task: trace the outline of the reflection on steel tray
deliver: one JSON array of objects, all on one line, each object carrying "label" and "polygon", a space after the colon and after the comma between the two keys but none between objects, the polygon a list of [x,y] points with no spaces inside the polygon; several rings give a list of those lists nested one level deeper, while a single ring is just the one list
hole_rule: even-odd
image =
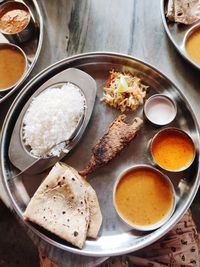
[{"label": "reflection on steel tray", "polygon": [[[7,91],[7,89],[5,92],[0,90],[0,104],[4,101],[15,92],[23,85],[25,81],[28,77],[36,63],[38,59],[41,50],[43,39],[43,20],[41,12],[38,4],[36,0],[25,0],[21,1],[23,3],[29,8],[34,26],[35,30],[34,29],[34,34],[28,41],[21,43],[20,43],[16,40],[9,41],[3,34],[4,33],[0,33],[0,43],[12,43],[22,48],[28,60],[28,65],[27,69],[25,73],[19,81],[15,84],[13,88]],[[0,7],[9,1],[6,1],[8,0],[4,1],[0,1]],[[14,2],[18,2],[16,1],[14,0]]]},{"label": "reflection on steel tray", "polygon": [[[158,71],[153,67],[141,61],[129,56],[112,53],[102,53],[88,53],[75,56],[65,59],[49,67],[33,79],[16,98],[13,105],[6,118],[2,131],[1,161],[2,173],[2,177],[5,189],[12,203],[12,207],[19,217],[39,248],[44,248],[48,243],[48,248],[46,252],[47,256],[55,250],[61,255],[65,251],[87,256],[106,256],[123,254],[138,250],[152,243],[161,237],[178,222],[190,205],[197,191],[200,182],[199,173],[199,128],[195,117],[186,99],[179,89],[165,76]],[[111,108],[100,101],[102,97],[102,88],[108,76],[110,70],[127,71],[136,74],[149,88],[148,97],[156,93],[161,93],[166,95],[172,99],[177,105],[177,115],[174,121],[169,124],[169,126],[180,128],[189,134],[192,138],[196,147],[197,155],[191,167],[184,171],[175,173],[163,172],[167,174],[174,185],[177,197],[177,203],[175,211],[170,219],[161,227],[155,231],[143,233],[133,230],[122,222],[115,211],[113,204],[113,187],[116,180],[120,173],[125,169],[133,165],[142,164],[148,164],[152,165],[149,155],[149,142],[154,135],[161,129],[166,127],[156,127],[143,118],[143,111],[142,107],[133,113],[128,114],[129,118],[137,116],[144,119],[143,127],[137,137],[122,154],[107,165],[96,171],[88,177],[91,184],[96,191],[99,200],[103,218],[103,222],[98,240],[86,240],[85,247],[81,250],[74,247],[44,230],[32,224],[23,222],[22,215],[31,197],[47,173],[35,176],[22,177],[11,182],[6,181],[11,177],[17,173],[15,169],[9,160],[8,151],[10,140],[15,123],[23,107],[37,89],[50,78],[64,70],[71,67],[80,69],[92,76],[96,80],[97,86],[97,96],[92,116],[87,128],[81,140],[76,148],[63,161],[79,170],[83,169],[91,155],[91,149],[97,141],[103,134],[108,125],[121,113]]]}]

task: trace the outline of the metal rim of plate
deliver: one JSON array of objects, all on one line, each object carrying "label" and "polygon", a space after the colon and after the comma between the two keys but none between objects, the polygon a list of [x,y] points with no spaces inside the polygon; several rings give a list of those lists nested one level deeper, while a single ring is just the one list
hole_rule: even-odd
[{"label": "metal rim of plate", "polygon": [[[62,253],[65,251],[84,256],[89,256],[98,257],[120,255],[130,253],[146,247],[159,239],[163,236],[179,221],[191,204],[197,192],[200,182],[199,149],[200,145],[199,130],[199,126],[196,118],[190,106],[182,92],[163,74],[154,67],[140,60],[127,55],[105,52],[94,52],[92,53],[87,53],[74,56],[64,59],[52,65],[44,70],[29,82],[21,93],[15,99],[6,117],[2,130],[1,159],[2,177],[4,188],[11,202],[15,213],[18,215],[30,236],[35,236],[34,240],[36,245],[44,249],[45,245],[48,247],[47,254],[54,254],[54,251]],[[22,108],[21,106],[29,99],[31,86],[35,86],[51,75],[69,67],[75,67],[87,72],[94,78],[90,71],[102,76],[102,69],[108,76],[108,69],[113,68],[119,68],[123,71],[137,70],[139,74],[144,75],[145,79],[161,90],[166,94],[173,98],[178,102],[178,106],[184,116],[179,114],[175,123],[179,123],[191,131],[192,138],[195,142],[197,150],[197,155],[194,163],[189,172],[184,172],[184,175],[193,175],[188,180],[183,177],[176,177],[178,197],[176,209],[174,213],[167,223],[155,231],[143,235],[140,233],[135,237],[135,231],[128,229],[124,229],[120,223],[120,227],[113,234],[109,232],[99,237],[96,241],[86,240],[85,247],[81,250],[74,247],[66,243],[39,229],[30,223],[24,222],[22,215],[23,204],[16,203],[11,191],[15,188],[15,184],[8,184],[7,180],[13,170],[8,160],[8,150],[9,140],[15,118]],[[124,162],[117,161],[117,165],[119,173],[121,172],[120,167],[125,169]],[[110,175],[108,179],[106,176],[106,188],[110,188]],[[184,117],[186,113],[189,117],[187,122],[189,124],[185,126]],[[98,182],[100,178],[96,172],[96,181]],[[143,133],[137,137],[143,139]],[[136,141],[140,146],[143,145],[140,141]],[[102,212],[108,207],[101,207]],[[106,197],[106,205],[110,208]],[[137,153],[143,153],[140,148]],[[136,158],[134,164],[139,163]],[[147,129],[146,134],[149,134],[149,129]],[[113,210],[109,210],[111,216]],[[118,216],[113,219],[119,220]],[[104,75],[104,83],[106,77]],[[98,191],[98,187],[94,188]],[[152,86],[152,91],[155,89]],[[106,117],[111,114],[106,114]],[[152,126],[147,126],[153,129]],[[145,160],[148,160],[145,155]]]},{"label": "metal rim of plate", "polygon": [[[192,65],[199,70],[200,70],[200,66],[198,65],[193,61],[190,58],[187,54],[184,47],[185,42],[189,32],[194,28],[197,26],[200,28],[200,21],[197,22],[191,25],[187,26],[182,25],[182,27],[185,27],[185,29],[182,34],[183,35],[180,39],[180,44],[176,41],[173,35],[174,34],[176,34],[177,31],[175,29],[175,33],[173,33],[171,32],[169,27],[167,21],[165,14],[165,7],[168,1],[169,0],[161,0],[161,15],[163,24],[168,37],[175,47],[182,57],[188,62]],[[175,24],[173,26],[173,28],[177,27],[177,23],[170,22],[171,24]]]},{"label": "metal rim of plate", "polygon": [[[35,65],[37,61],[42,47],[43,37],[43,19],[40,8],[37,2],[37,0],[31,0],[32,4],[33,4],[33,8],[31,8],[31,13],[32,11],[35,20],[36,20],[37,24],[38,32],[38,36],[37,40],[36,51],[34,55],[33,61],[29,65],[28,69],[25,74],[22,78],[10,91],[6,92],[5,93],[0,91],[0,104],[4,102],[7,99],[23,85],[26,79],[27,79]],[[30,1],[25,0],[21,1],[24,2],[30,9]],[[37,21],[36,19],[36,15],[37,17]],[[19,45],[17,44],[15,43],[15,45]],[[17,0],[13,0],[15,1]],[[33,9],[34,7],[34,11]]]}]

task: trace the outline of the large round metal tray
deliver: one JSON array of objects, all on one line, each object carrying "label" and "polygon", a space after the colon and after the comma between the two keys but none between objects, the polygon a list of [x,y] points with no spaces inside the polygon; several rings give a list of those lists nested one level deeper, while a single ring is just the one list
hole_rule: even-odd
[{"label": "large round metal tray", "polygon": [[193,61],[190,58],[187,54],[186,50],[185,49],[185,45],[186,37],[190,35],[188,34],[197,28],[195,27],[200,27],[200,21],[195,23],[191,25],[177,24],[179,23],[169,22],[167,19],[165,15],[165,9],[166,5],[168,2],[168,0],[161,0],[161,12],[163,24],[166,32],[170,40],[178,51],[183,57],[183,58],[194,66],[199,70],[200,70],[200,66],[198,65]]},{"label": "large round metal tray", "polygon": [[[0,90],[0,104],[4,101],[21,87],[27,78],[30,74],[37,61],[38,58],[41,50],[43,39],[43,20],[41,12],[38,4],[36,0],[22,0],[19,2],[25,3],[28,7],[30,9],[31,13],[34,23],[36,29],[35,34],[32,39],[22,44],[16,43],[15,44],[22,48],[26,55],[28,60],[28,67],[26,72],[23,77],[11,90],[4,92]],[[0,33],[0,43],[9,43],[9,41],[4,37],[2,33]],[[5,1],[0,1],[0,4],[7,2]]]},{"label": "large round metal tray", "polygon": [[[124,55],[100,52],[98,53],[90,53],[74,56],[63,60],[49,67],[38,75],[27,84],[22,92],[18,95],[10,109],[5,120],[2,130],[1,151],[1,165],[2,171],[1,176],[4,186],[13,208],[23,224],[26,227],[38,246],[43,249],[48,243],[47,255],[56,251],[66,251],[87,256],[106,256],[123,254],[132,252],[142,248],[152,243],[157,240],[170,230],[180,219],[189,207],[197,191],[200,182],[199,171],[199,128],[195,117],[189,104],[184,96],[178,88],[165,76],[153,67],[137,59]],[[96,80],[97,86],[97,96],[92,116],[89,124],[79,144],[68,157],[63,160],[79,170],[85,166],[91,155],[91,148],[103,134],[108,125],[121,113],[109,107],[100,101],[102,94],[102,88],[108,75],[110,70],[114,69],[120,71],[128,71],[139,76],[145,84],[149,85],[149,90],[148,97],[153,94],[158,93],[164,94],[172,98],[177,103],[177,115],[175,120],[169,126],[174,126],[180,128],[188,133],[194,141],[197,153],[195,160],[192,165],[188,170],[178,173],[167,173],[174,184],[177,196],[177,205],[174,213],[167,223],[160,228],[151,232],[143,233],[132,230],[123,223],[118,216],[113,206],[113,186],[119,174],[126,168],[136,164],[152,164],[149,155],[148,145],[150,140],[162,127],[155,127],[145,120],[142,128],[135,139],[124,152],[110,163],[96,171],[88,177],[90,182],[96,191],[98,196],[103,217],[103,223],[98,240],[87,240],[82,250],[75,248],[69,244],[46,231],[30,223],[24,222],[22,215],[28,202],[46,174],[32,177],[26,176],[7,182],[17,172],[9,160],[8,151],[11,135],[18,117],[23,107],[37,89],[47,80],[54,75],[70,67],[74,67],[82,70],[89,74]],[[136,116],[144,117],[142,107],[133,114],[129,114],[132,120]]]}]

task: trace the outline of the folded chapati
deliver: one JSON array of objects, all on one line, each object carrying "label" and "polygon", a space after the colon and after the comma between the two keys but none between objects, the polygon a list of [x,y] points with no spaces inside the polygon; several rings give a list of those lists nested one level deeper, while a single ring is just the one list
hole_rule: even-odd
[{"label": "folded chapati", "polygon": [[179,23],[188,24],[192,24],[200,20],[200,0],[169,0],[167,5],[166,8],[166,17],[171,21],[173,21]]},{"label": "folded chapati", "polygon": [[84,184],[84,188],[86,188],[88,195],[89,212],[90,214],[89,218],[89,222],[87,236],[93,238],[97,238],[98,233],[101,226],[102,220],[102,216],[101,211],[99,205],[98,199],[96,193],[89,183],[81,176],[80,176],[76,170],[69,166],[65,165],[66,166],[71,170],[78,179]]},{"label": "folded chapati", "polygon": [[90,213],[89,219],[89,223],[88,227],[87,236],[95,239],[96,238],[97,238],[101,225],[102,221],[102,216],[98,201],[96,193],[92,187],[87,183],[87,190],[89,198],[88,197],[89,207],[89,215]]},{"label": "folded chapati", "polygon": [[37,224],[67,241],[80,248],[82,248],[84,244],[87,235],[91,237],[96,238],[102,222],[102,217],[97,197],[95,192],[89,183],[84,180],[78,173],[76,170],[71,167],[61,163],[57,163],[43,182],[35,193],[27,207],[24,213],[24,218]]},{"label": "folded chapati", "polygon": [[166,12],[165,10],[166,16],[170,21],[174,21],[174,13],[175,15],[174,6],[174,0],[168,0],[168,2],[166,6]]}]

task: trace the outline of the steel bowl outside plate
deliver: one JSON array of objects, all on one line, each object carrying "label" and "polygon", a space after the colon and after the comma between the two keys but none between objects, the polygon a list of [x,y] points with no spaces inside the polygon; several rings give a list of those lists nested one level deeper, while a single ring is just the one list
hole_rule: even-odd
[{"label": "steel bowl outside plate", "polygon": [[[200,181],[199,174],[199,127],[195,116],[190,106],[182,92],[164,75],[153,67],[135,58],[126,55],[104,52],[98,52],[94,53],[87,53],[74,56],[64,59],[52,65],[40,73],[27,84],[16,98],[13,103],[7,115],[2,129],[1,150],[1,179],[3,180],[4,188],[9,198],[14,211],[25,228],[34,241],[37,246],[45,251],[46,255],[52,258],[56,255],[61,257],[64,253],[72,255],[77,254],[84,256],[99,257],[125,254],[136,251],[145,247],[156,241],[164,235],[178,222],[189,207],[193,200],[198,189]],[[133,230],[122,222],[115,211],[112,198],[114,185],[120,173],[134,164],[152,164],[149,158],[148,146],[151,139],[162,127],[155,127],[144,119],[144,124],[137,136],[124,152],[105,167],[100,168],[88,177],[98,196],[103,217],[103,224],[101,229],[99,238],[96,240],[86,240],[85,247],[81,250],[76,248],[55,236],[32,224],[24,221],[22,215],[31,197],[39,185],[46,174],[35,176],[25,176],[10,182],[6,181],[17,172],[9,160],[8,151],[11,135],[16,121],[23,107],[33,94],[43,83],[54,75],[70,67],[83,70],[94,78],[97,84],[97,96],[92,116],[89,124],[79,144],[74,151],[63,160],[79,170],[86,165],[91,155],[91,149],[102,135],[111,122],[120,114],[120,112],[107,106],[107,105],[101,102],[102,94],[102,89],[109,74],[109,71],[113,69],[120,71],[131,72],[141,78],[143,83],[149,85],[148,97],[157,93],[164,94],[171,98],[177,105],[177,116],[170,126],[180,128],[189,134],[195,143],[196,149],[196,157],[191,167],[186,171],[174,174],[164,172],[171,180],[174,186],[176,193],[176,208],[170,219],[161,227],[155,231],[143,233]],[[136,116],[143,117],[143,110],[141,106],[134,114],[131,113],[127,114],[130,121]],[[79,256],[74,258],[74,264],[78,262]]]},{"label": "steel bowl outside plate", "polygon": [[34,29],[35,27],[31,14],[30,14],[28,6],[23,2],[13,1],[7,1],[2,4],[1,5],[0,7],[2,14],[6,14],[3,12],[6,10],[14,9],[18,9],[25,10],[29,16],[28,22],[27,23],[22,29],[22,30],[12,33],[6,31],[1,29],[0,32],[12,43],[21,43],[25,42],[29,40],[33,37],[34,33]]},{"label": "steel bowl outside plate", "polygon": [[19,53],[20,53],[20,55],[24,58],[25,64],[24,70],[21,76],[15,83],[8,87],[0,90],[2,93],[12,90],[15,86],[19,82],[24,79],[24,74],[25,76],[28,68],[28,60],[26,55],[22,49],[18,46],[14,44],[10,43],[0,43],[0,49],[6,48],[9,49],[13,49]]},{"label": "steel bowl outside plate", "polygon": [[[16,84],[10,91],[4,92],[0,90],[0,104],[8,99],[13,93],[22,88],[23,85],[33,69],[39,57],[42,46],[43,40],[43,19],[41,11],[39,6],[37,0],[22,0],[21,2],[25,4],[29,9],[32,16],[32,28],[35,27],[35,33],[33,37],[28,41],[22,44],[17,42],[14,42],[14,44],[20,46],[20,47],[25,53],[27,57],[28,61],[28,66],[27,70],[22,79],[19,80]],[[0,43],[5,42],[10,42],[2,35],[4,34],[0,33]],[[14,2],[19,2],[15,0],[14,0]]]}]

